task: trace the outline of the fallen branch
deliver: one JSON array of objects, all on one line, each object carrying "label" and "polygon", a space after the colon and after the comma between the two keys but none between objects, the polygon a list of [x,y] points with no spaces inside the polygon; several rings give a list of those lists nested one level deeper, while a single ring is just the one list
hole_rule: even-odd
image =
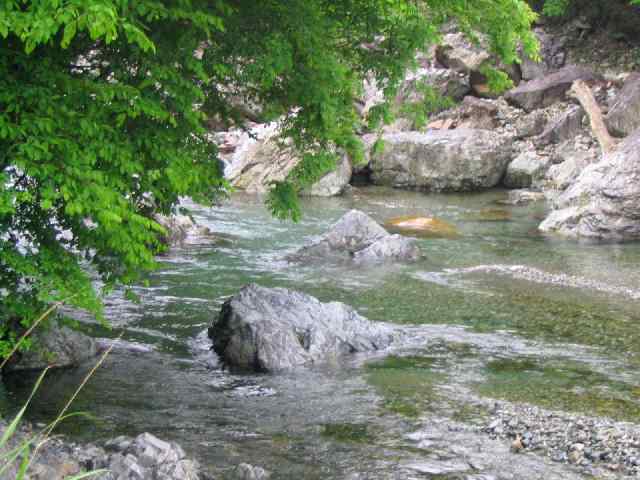
[{"label": "fallen branch", "polygon": [[576,80],[571,86],[570,94],[578,100],[589,117],[591,128],[593,133],[600,145],[604,154],[608,153],[616,149],[617,143],[615,139],[610,135],[604,121],[602,112],[596,101],[592,92],[588,85],[582,80]]}]

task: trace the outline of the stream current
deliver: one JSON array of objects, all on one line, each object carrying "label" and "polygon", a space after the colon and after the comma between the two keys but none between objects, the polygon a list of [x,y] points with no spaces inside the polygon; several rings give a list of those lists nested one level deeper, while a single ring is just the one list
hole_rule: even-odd
[{"label": "stream current", "polygon": [[[471,195],[431,195],[370,187],[343,198],[303,200],[304,219],[297,225],[272,218],[258,197],[238,195],[211,209],[185,204],[195,219],[226,239],[222,244],[187,244],[160,258],[160,268],[148,276],[148,285],[135,287],[141,303],[132,303],[115,294],[107,299],[106,311],[112,330],[84,319],[80,327],[102,339],[123,338],[74,403],[74,409],[91,415],[68,419],[58,430],[81,442],[149,431],[162,438],[177,441],[214,475],[225,475],[239,462],[262,466],[273,473],[273,479],[546,478],[583,478],[575,470],[540,457],[526,457],[517,468],[505,444],[467,427],[482,423],[486,414],[477,399],[500,399],[537,404],[546,408],[608,415],[619,420],[640,421],[640,267],[640,244],[606,245],[582,244],[543,236],[535,229],[545,214],[544,205],[502,206],[507,192],[497,191]],[[346,358],[339,362],[289,373],[268,375],[230,373],[221,367],[205,334],[224,301],[249,282],[298,289],[326,301],[343,301],[371,320],[410,325],[412,340],[394,350]],[[347,264],[290,265],[284,257],[326,230],[350,208],[360,209],[380,222],[402,215],[436,217],[455,225],[460,234],[454,238],[420,238],[424,259],[414,264],[357,268]],[[49,373],[29,412],[29,421],[51,422],[91,366]],[[34,375],[9,375],[0,391],[0,410],[13,412],[30,392]],[[480,467],[455,468],[457,462],[472,455],[471,449],[487,461]],[[503,363],[528,366],[515,376],[504,376]],[[426,437],[432,439],[421,447],[416,438]],[[564,395],[567,391],[578,392],[568,401]],[[425,458],[440,462],[434,467]]]}]

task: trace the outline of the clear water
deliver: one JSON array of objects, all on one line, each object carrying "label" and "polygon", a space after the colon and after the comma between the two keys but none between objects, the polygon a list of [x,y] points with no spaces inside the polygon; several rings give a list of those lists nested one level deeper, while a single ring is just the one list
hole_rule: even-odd
[{"label": "clear water", "polygon": [[[628,395],[625,414],[634,421],[640,373],[636,373],[640,355],[640,245],[587,245],[543,237],[535,229],[545,213],[544,206],[514,207],[499,205],[507,193],[498,191],[474,195],[432,195],[366,187],[345,198],[304,200],[304,219],[296,225],[271,218],[259,198],[239,195],[211,210],[188,205],[197,221],[230,239],[225,245],[194,245],[172,251],[149,278],[149,286],[136,288],[142,303],[132,304],[115,295],[107,300],[112,331],[90,323],[83,328],[100,337],[114,338],[121,334],[123,340],[79,396],[74,407],[92,417],[70,419],[60,430],[81,441],[149,431],[180,443],[214,473],[225,472],[241,461],[260,465],[274,472],[274,478],[336,479],[347,478],[411,478],[405,469],[428,454],[415,449],[406,437],[429,422],[434,425],[446,418],[469,423],[482,419],[482,412],[468,412],[464,390],[477,388],[482,395],[504,396],[505,392],[481,387],[497,382],[487,365],[504,358],[524,358],[580,365],[581,376],[611,379],[618,393]],[[223,301],[248,282],[295,288],[326,300],[344,301],[372,320],[411,325],[415,333],[407,345],[393,352],[350,358],[337,365],[328,365],[295,373],[275,375],[234,375],[220,368],[203,332],[215,318]],[[420,239],[425,259],[415,264],[357,268],[347,265],[302,265],[286,263],[285,256],[331,226],[342,214],[353,207],[364,211],[381,222],[403,214],[436,217],[454,224],[461,234],[455,239]],[[89,368],[51,373],[35,399],[29,417],[34,422],[50,422]],[[9,376],[0,392],[0,409],[11,412],[29,393],[33,376]],[[390,353],[419,355],[431,359],[408,371],[385,370],[384,376],[367,366]],[[551,466],[547,478],[573,478],[567,472],[553,473]],[[477,436],[466,440],[487,445]],[[527,267],[510,272],[511,265]]]}]

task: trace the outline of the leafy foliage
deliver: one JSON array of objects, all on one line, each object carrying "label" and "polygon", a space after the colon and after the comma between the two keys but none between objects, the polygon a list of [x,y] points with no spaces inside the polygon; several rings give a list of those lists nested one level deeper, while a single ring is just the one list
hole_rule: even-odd
[{"label": "leafy foliage", "polygon": [[[529,30],[534,14],[523,0],[433,0],[416,2],[408,0],[214,0],[7,0],[0,3],[0,356],[7,354],[19,331],[27,328],[44,305],[61,300],[101,316],[100,294],[91,285],[98,278],[106,290],[135,281],[141,272],[154,267],[154,255],[163,248],[158,239],[164,231],[153,219],[156,213],[170,213],[182,195],[208,203],[226,191],[215,147],[207,135],[206,124],[214,118],[238,121],[243,117],[237,98],[259,105],[268,117],[284,116],[282,135],[290,138],[304,159],[285,182],[274,184],[268,206],[281,218],[299,218],[298,193],[336,164],[332,152],[343,151],[362,159],[362,147],[355,134],[360,120],[353,106],[365,76],[373,75],[391,99],[416,50],[437,40],[440,25],[453,19],[467,32],[482,31],[488,36],[492,51],[506,63],[517,61],[516,48],[522,43],[527,54],[536,56],[536,43]],[[381,110],[379,119],[390,118]]]}]

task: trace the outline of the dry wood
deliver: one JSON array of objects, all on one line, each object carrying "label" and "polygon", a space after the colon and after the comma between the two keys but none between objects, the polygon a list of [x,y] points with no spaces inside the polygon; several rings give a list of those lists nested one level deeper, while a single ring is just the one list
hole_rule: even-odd
[{"label": "dry wood", "polygon": [[595,99],[590,87],[582,80],[576,80],[573,84],[570,93],[579,101],[589,118],[592,131],[602,149],[603,153],[607,153],[613,151],[616,147],[616,143],[615,139],[611,137],[605,124],[602,112]]}]

